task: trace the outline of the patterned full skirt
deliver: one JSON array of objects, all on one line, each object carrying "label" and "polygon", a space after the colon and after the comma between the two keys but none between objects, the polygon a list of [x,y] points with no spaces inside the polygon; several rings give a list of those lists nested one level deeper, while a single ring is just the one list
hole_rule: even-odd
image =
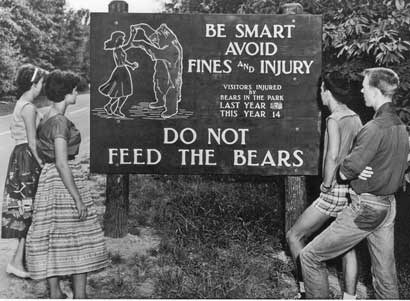
[{"label": "patterned full skirt", "polygon": [[54,163],[46,164],[41,173],[33,211],[33,221],[27,235],[26,246],[26,258],[28,270],[32,279],[44,279],[50,277],[76,274],[89,272],[101,269],[108,265],[108,256],[105,244],[105,240],[87,184],[87,180],[81,168],[80,164],[73,160],[69,162],[73,177],[82,199],[87,208],[88,214],[86,219],[81,222],[73,199],[61,179]]},{"label": "patterned full skirt", "polygon": [[2,209],[2,238],[25,238],[32,219],[32,207],[33,201],[37,188],[38,180],[40,175],[41,169],[33,155],[27,143],[23,143],[15,146],[9,161],[4,190]]}]

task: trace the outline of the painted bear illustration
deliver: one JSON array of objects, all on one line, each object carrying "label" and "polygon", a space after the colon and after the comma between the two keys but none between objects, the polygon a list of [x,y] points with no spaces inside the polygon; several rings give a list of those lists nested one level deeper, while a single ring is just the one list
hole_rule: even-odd
[{"label": "painted bear illustration", "polygon": [[140,48],[146,52],[154,63],[154,67],[153,82],[156,101],[149,104],[150,109],[155,109],[164,107],[165,109],[161,114],[161,118],[170,118],[178,113],[178,104],[181,100],[182,76],[182,68],[183,51],[182,47],[173,31],[165,24],[162,24],[155,30],[146,23],[132,25],[135,31],[142,30],[146,40],[134,40],[131,47]]}]

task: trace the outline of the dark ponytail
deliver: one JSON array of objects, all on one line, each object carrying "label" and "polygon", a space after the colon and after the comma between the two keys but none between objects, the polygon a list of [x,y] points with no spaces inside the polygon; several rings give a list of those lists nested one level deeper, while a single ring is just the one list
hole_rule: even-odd
[{"label": "dark ponytail", "polygon": [[25,64],[18,69],[15,83],[17,87],[16,94],[17,99],[19,99],[26,91],[30,90],[30,89],[32,85],[37,83],[48,74],[47,73],[46,71],[31,64]]}]

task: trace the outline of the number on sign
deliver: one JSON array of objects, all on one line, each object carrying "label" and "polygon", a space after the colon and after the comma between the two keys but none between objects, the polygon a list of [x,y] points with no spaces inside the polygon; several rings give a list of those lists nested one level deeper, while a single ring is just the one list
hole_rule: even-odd
[{"label": "number on sign", "polygon": [[281,118],[281,111],[272,111],[272,118]]}]

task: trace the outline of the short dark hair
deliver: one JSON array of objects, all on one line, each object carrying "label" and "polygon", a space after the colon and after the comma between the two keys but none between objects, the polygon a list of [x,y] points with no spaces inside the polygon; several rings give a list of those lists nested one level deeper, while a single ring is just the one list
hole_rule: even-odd
[{"label": "short dark hair", "polygon": [[346,104],[350,102],[350,97],[348,97],[350,90],[350,81],[343,76],[340,72],[334,71],[333,72],[327,73],[322,76],[322,80],[323,84],[325,90],[329,90],[332,94],[336,101],[341,103]]},{"label": "short dark hair", "polygon": [[15,82],[17,88],[16,93],[16,95],[17,99],[21,97],[26,91],[30,90],[31,86],[34,84],[38,83],[41,79],[46,77],[47,73],[48,72],[44,70],[31,64],[24,64],[18,69]]},{"label": "short dark hair", "polygon": [[399,76],[392,69],[380,67],[370,68],[364,70],[362,74],[369,77],[369,85],[379,89],[383,95],[388,97],[392,97],[395,93],[400,84]]},{"label": "short dark hair", "polygon": [[76,74],[70,71],[54,70],[48,75],[45,86],[45,93],[48,99],[54,102],[59,102],[63,101],[66,95],[72,93],[73,89],[78,85],[80,81],[80,77]]}]

